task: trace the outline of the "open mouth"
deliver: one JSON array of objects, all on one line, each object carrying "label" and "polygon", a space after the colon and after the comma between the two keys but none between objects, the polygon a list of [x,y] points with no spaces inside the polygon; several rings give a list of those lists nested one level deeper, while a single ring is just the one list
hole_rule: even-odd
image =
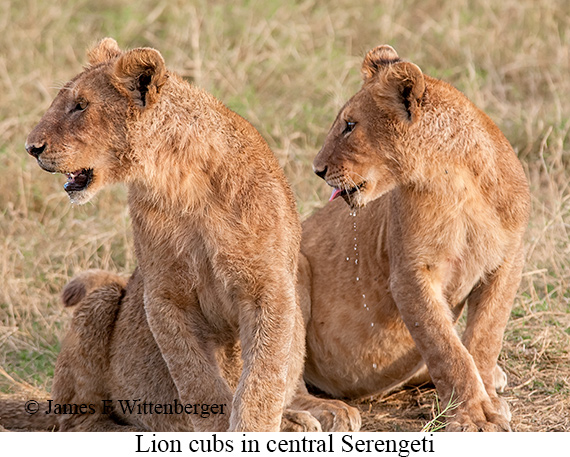
[{"label": "open mouth", "polygon": [[84,169],[69,173],[65,173],[67,177],[67,181],[64,185],[65,191],[69,193],[72,192],[76,192],[85,190],[90,184],[93,178],[93,169]]},{"label": "open mouth", "polygon": [[359,184],[351,188],[345,188],[341,189],[337,188],[334,188],[328,202],[335,200],[338,197],[343,197],[346,202],[350,204],[350,200],[352,195],[364,189],[366,184],[365,180]]}]

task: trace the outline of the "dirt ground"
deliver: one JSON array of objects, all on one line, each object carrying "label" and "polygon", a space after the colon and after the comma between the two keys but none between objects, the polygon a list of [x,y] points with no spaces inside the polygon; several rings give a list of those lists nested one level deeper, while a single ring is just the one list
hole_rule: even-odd
[{"label": "dirt ground", "polygon": [[[412,432],[419,431],[435,416],[435,390],[432,386],[422,388],[410,388],[395,392],[383,398],[375,398],[371,400],[349,401],[350,404],[359,408],[362,418],[362,426],[361,431],[374,432]],[[570,412],[567,401],[563,402],[551,395],[541,394],[534,394],[523,386],[514,390],[510,390],[503,395],[509,403],[512,415],[511,427],[514,432],[553,432],[570,431]]]},{"label": "dirt ground", "polygon": [[[524,358],[537,358],[538,354],[531,351],[520,359],[513,357],[507,365],[508,386],[502,396],[507,400],[512,414],[511,427],[514,432],[570,432],[570,400],[566,394],[560,392],[563,385],[567,386],[570,381],[567,356],[553,357],[532,369],[516,372],[517,368],[527,368],[530,362]],[[392,393],[386,396],[347,402],[352,405],[359,408],[362,418],[362,431],[396,432],[401,431],[419,431],[436,416],[436,392],[434,386],[425,386],[420,388],[407,388]]]}]

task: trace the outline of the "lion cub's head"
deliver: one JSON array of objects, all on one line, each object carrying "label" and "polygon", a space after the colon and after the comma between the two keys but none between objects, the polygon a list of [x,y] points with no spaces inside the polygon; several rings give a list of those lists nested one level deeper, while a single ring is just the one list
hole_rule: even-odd
[{"label": "lion cub's head", "polygon": [[399,182],[398,157],[394,155],[396,143],[402,132],[417,121],[421,114],[420,107],[425,88],[424,78],[420,69],[414,64],[401,61],[394,49],[385,45],[369,51],[363,62],[361,71],[364,82],[360,91],[352,97],[340,111],[328,134],[323,147],[314,160],[314,171],[334,188],[331,199],[341,196],[354,208],[362,206],[395,187]]},{"label": "lion cub's head", "polygon": [[43,117],[27,138],[26,149],[37,161],[41,168],[52,173],[64,173],[68,178],[64,187],[72,202],[82,204],[91,199],[100,188],[107,184],[128,179],[132,157],[128,140],[128,126],[130,121],[155,102],[167,77],[163,58],[155,49],[140,48],[122,53],[114,39],[106,38],[88,53],[89,66],[62,88]]}]

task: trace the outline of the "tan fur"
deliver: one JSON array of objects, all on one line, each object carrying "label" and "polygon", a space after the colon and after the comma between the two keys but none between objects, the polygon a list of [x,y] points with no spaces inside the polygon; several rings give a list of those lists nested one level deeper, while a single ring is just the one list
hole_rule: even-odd
[{"label": "tan fur", "polygon": [[[183,403],[226,404],[227,413],[200,417],[168,419],[166,415],[110,418],[97,409],[97,414],[62,417],[61,430],[113,430],[121,421],[134,429],[173,430],[242,431],[279,431],[284,406],[290,402],[300,378],[304,349],[302,313],[296,299],[295,280],[301,232],[293,195],[273,154],[253,126],[204,91],[190,85],[166,68],[162,57],[155,49],[143,48],[122,52],[113,40],[105,39],[89,53],[90,65],[63,88],[27,140],[27,148],[44,170],[72,174],[67,189],[72,202],[85,203],[105,184],[124,181],[129,187],[129,205],[139,266],[124,289],[123,281],[103,272],[89,272],[72,282],[64,291],[64,301],[80,303],[57,364],[53,390],[54,402],[99,404],[101,399],[145,399],[172,403],[176,397]],[[310,415],[300,413],[312,428],[318,426]],[[226,362],[227,355],[237,358],[241,344],[242,371],[238,359]]]},{"label": "tan fur", "polygon": [[[90,403],[97,407],[96,414],[62,417],[59,422],[61,431],[185,431],[193,429],[191,417],[185,414],[164,415],[138,414],[125,414],[119,406],[119,399],[140,399],[141,403],[148,402],[170,404],[175,400],[180,400],[176,387],[147,323],[143,303],[144,290],[141,272],[137,268],[126,285],[121,277],[99,270],[86,271],[75,277],[63,290],[62,297],[65,306],[71,306],[68,300],[76,290],[85,291],[77,303],[77,307],[57,361],[52,394],[55,402],[73,404]],[[215,351],[215,359],[223,377],[233,392],[237,387],[242,369],[241,352],[239,342],[219,346]],[[305,411],[285,410],[280,429],[286,431],[316,431],[322,429],[314,417]],[[111,400],[115,407],[111,415],[103,411],[102,400]]]},{"label": "tan fur", "polygon": [[[304,374],[307,381],[335,396],[360,397],[387,391],[407,381],[422,369],[424,360],[444,405],[452,398],[461,402],[447,430],[509,430],[510,413],[506,402],[496,394],[495,383],[504,382],[502,371],[496,366],[503,335],[521,275],[523,263],[523,235],[529,214],[529,190],[522,167],[508,142],[492,121],[457,90],[445,83],[423,74],[416,65],[401,60],[392,48],[383,45],[369,52],[362,65],[363,88],[343,106],[314,162],[314,171],[342,193],[354,214],[338,198],[304,223],[301,251],[310,264],[311,317],[307,329],[307,360]],[[467,327],[461,339],[453,327],[466,302],[468,306]]]},{"label": "tan fur", "polygon": [[30,398],[24,399],[15,398],[11,395],[2,395],[0,398],[0,432],[15,431],[32,431],[37,430],[50,431],[57,430],[58,426],[57,416],[45,414],[48,409],[48,401],[44,400],[38,401],[37,408],[37,413],[29,415],[26,411],[26,405]]}]

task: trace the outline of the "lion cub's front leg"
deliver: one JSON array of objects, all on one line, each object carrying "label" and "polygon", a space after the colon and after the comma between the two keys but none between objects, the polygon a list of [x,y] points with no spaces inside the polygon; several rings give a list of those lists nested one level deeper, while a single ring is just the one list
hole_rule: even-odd
[{"label": "lion cub's front leg", "polygon": [[243,304],[240,313],[240,333],[243,363],[243,370],[234,397],[229,431],[279,431],[284,408],[290,401],[294,394],[301,375],[304,356],[304,336],[302,316],[296,300],[295,285],[291,279],[282,278],[270,286],[266,285],[265,289],[258,296]]},{"label": "lion cub's front leg", "polygon": [[[497,395],[497,383],[501,387],[500,380],[504,381],[505,375],[496,364],[502,345],[503,336],[522,274],[524,252],[522,247],[509,256],[497,270],[473,290],[468,299],[468,314],[466,330],[463,335],[463,343],[473,357],[487,392],[495,408],[503,416],[510,420],[510,412],[507,402]],[[454,428],[462,429],[460,424],[455,424]]]},{"label": "lion cub's front leg", "polygon": [[202,330],[204,325],[196,296],[193,302],[180,303],[174,300],[168,288],[150,288],[152,292],[145,292],[144,302],[148,323],[178,391],[182,403],[214,405],[225,405],[225,414],[213,414],[204,418],[191,416],[194,431],[227,431],[229,426],[229,412],[232,401],[232,393],[227,383],[220,374],[216,360],[214,344],[207,340]]},{"label": "lion cub's front leg", "polygon": [[[391,291],[404,321],[410,332],[427,366],[444,406],[452,402],[458,405],[451,413],[456,415],[449,424],[448,430],[477,431],[510,431],[509,418],[498,404],[491,399],[473,356],[462,343],[453,325],[448,305],[437,280],[437,268],[405,264],[400,257],[394,264],[391,273]],[[490,372],[495,369],[496,356]]]}]

